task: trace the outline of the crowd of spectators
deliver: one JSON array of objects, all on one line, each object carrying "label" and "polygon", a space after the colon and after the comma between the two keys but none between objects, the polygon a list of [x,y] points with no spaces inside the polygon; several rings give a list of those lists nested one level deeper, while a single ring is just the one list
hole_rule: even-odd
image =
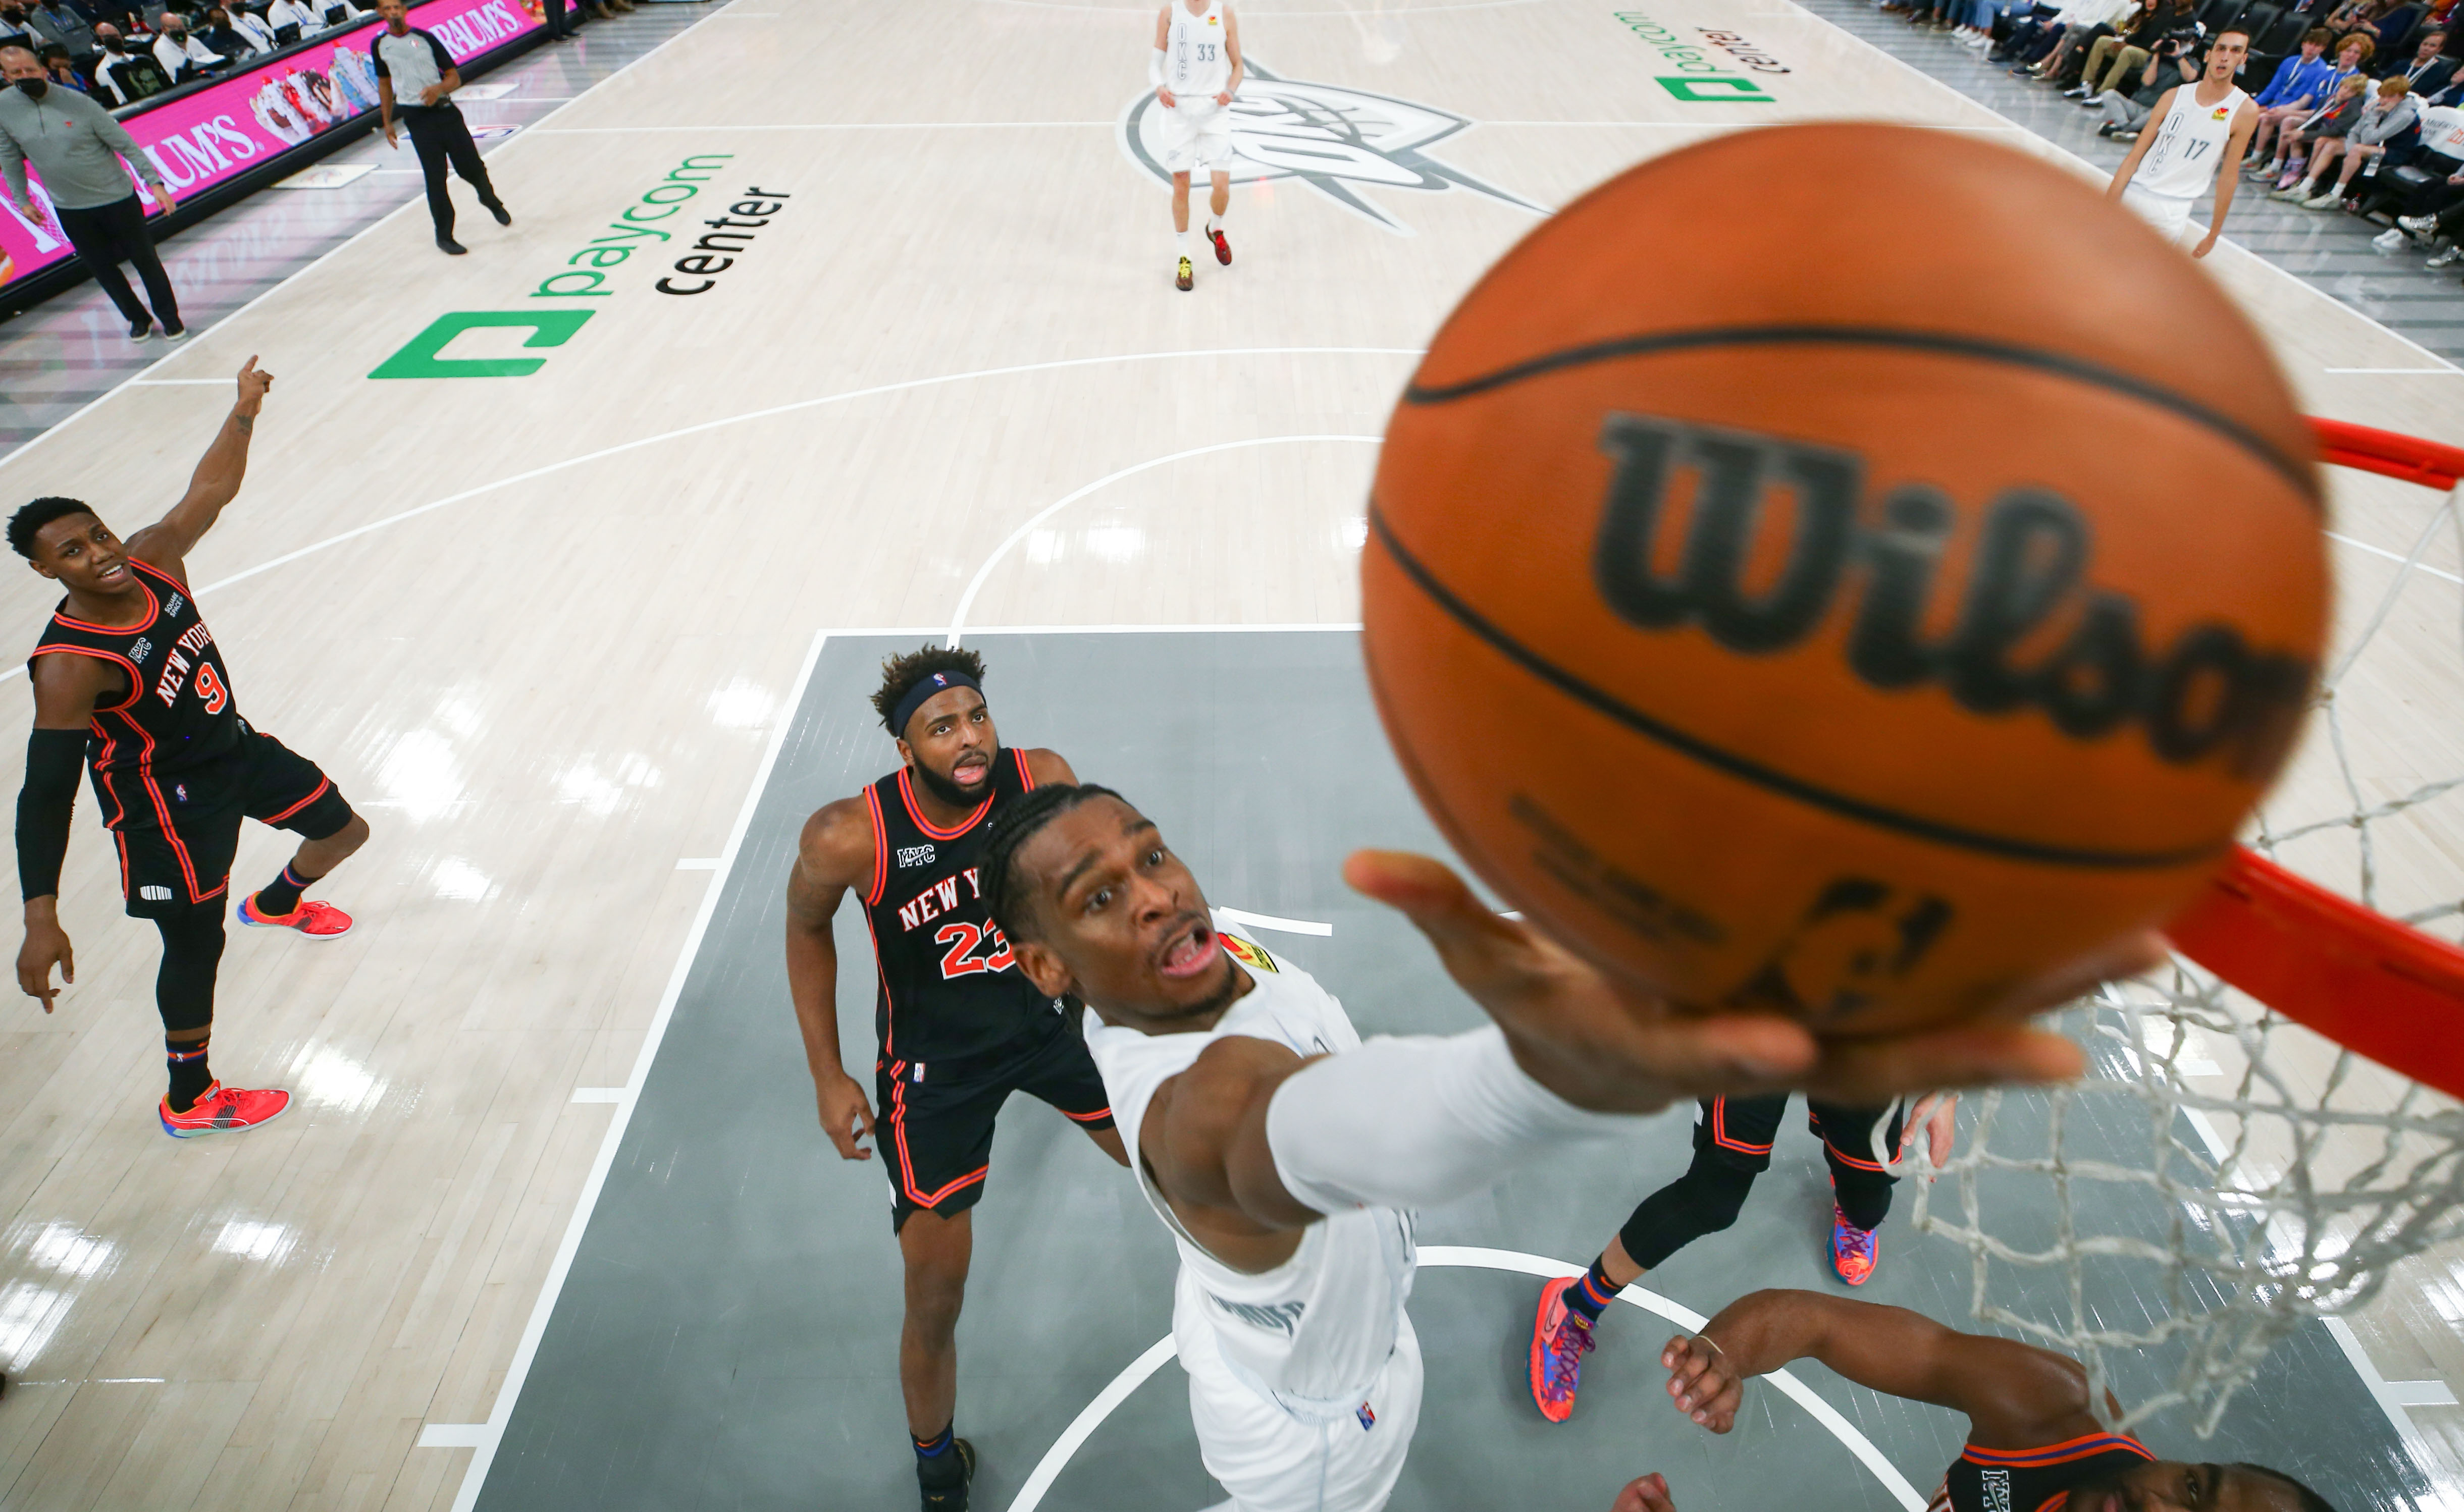
[{"label": "crowd of spectators", "polygon": [[2208,40],[2229,26],[2253,37],[2251,56],[2235,81],[2261,111],[2240,171],[2280,202],[2318,211],[2339,210],[2386,227],[2372,244],[2383,252],[2428,251],[2432,269],[2464,262],[2464,20],[2457,0],[1881,0],[1881,11],[1949,35],[2021,77],[2061,89],[2064,97],[2101,114],[2099,136],[2132,142],[2165,93],[2198,79]]},{"label": "crowd of spectators", "polygon": [[[121,107],[184,83],[212,77],[370,13],[373,0],[0,0],[0,46],[21,46],[35,54],[52,82],[93,97],[107,107]],[[546,0],[547,26],[561,38],[582,15],[602,19],[635,10],[635,0]]]}]

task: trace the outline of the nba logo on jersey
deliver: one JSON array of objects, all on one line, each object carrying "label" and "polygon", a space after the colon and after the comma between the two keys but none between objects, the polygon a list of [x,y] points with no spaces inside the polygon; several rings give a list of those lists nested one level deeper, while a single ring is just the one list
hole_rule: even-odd
[{"label": "nba logo on jersey", "polygon": [[1374,1429],[1375,1422],[1375,1416],[1370,1405],[1364,1401],[1356,1410],[1356,1416],[1365,1432]]}]

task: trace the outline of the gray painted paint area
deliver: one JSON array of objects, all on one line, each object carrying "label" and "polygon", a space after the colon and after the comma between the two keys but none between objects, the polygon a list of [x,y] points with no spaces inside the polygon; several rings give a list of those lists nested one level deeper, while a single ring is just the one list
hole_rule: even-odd
[{"label": "gray painted paint area", "polygon": [[[823,649],[724,890],[480,1497],[484,1512],[621,1512],[633,1508],[905,1508],[916,1496],[894,1369],[902,1290],[881,1161],[842,1163],[821,1134],[783,978],[781,891],[801,820],[890,769],[897,758],[867,705],[881,657],[920,638],[832,637]],[[1267,949],[1318,975],[1368,1034],[1461,1030],[1479,1020],[1404,924],[1347,893],[1336,872],[1343,854],[1365,844],[1441,850],[1385,749],[1348,631],[980,634],[989,700],[1005,741],[1059,749],[1084,778],[1116,787],[1155,817],[1218,905],[1333,926],[1330,938],[1258,931]],[[1659,1469],[1688,1511],[1896,1505],[1839,1443],[1775,1391],[1756,1389],[1734,1435],[1715,1439],[1680,1419],[1661,1392],[1656,1352],[1669,1326],[1628,1306],[1612,1314],[1570,1425],[1543,1423],[1522,1385],[1535,1281],[1489,1269],[1424,1269],[1411,1307],[1428,1358],[1427,1405],[1395,1507],[1604,1510],[1625,1479]],[[958,1430],[982,1455],[974,1506],[1001,1512],[1082,1407],[1169,1329],[1174,1251],[1127,1177],[1056,1112],[1023,1096],[1004,1110],[977,1226],[975,1268],[961,1326]],[[2345,1508],[2411,1506],[2409,1461],[2335,1344],[2314,1326],[2284,1346],[2211,1441],[2163,1424],[2146,1435],[2160,1454],[2282,1464]],[[1689,1108],[1671,1111],[1621,1144],[1583,1147],[1505,1189],[1422,1216],[1420,1240],[1588,1261],[1636,1201],[1686,1166]],[[1681,1253],[1643,1284],[1704,1313],[1759,1285],[1832,1286],[1824,1258],[1831,1205],[1816,1143],[1793,1114],[1739,1224]],[[1092,1433],[1042,1504],[1074,1512],[1194,1512],[1222,1497],[1199,1466],[1180,1371],[1168,1363]],[[1964,1423],[1940,1410],[1876,1397],[1808,1364],[1797,1370],[1926,1495],[1957,1450]],[[1966,1255],[1892,1224],[1865,1296],[1964,1325],[1969,1278]],[[872,980],[861,915],[852,900],[840,917],[842,1040],[858,1073],[869,1049]],[[2132,1317],[2156,1304],[2125,1293],[2095,1301]]]}]

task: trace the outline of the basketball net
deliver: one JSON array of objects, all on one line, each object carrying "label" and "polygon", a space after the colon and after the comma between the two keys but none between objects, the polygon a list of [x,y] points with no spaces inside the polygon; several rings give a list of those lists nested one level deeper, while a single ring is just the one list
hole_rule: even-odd
[{"label": "basketball net", "polygon": [[2326,460],[2412,487],[2338,475],[2339,520],[2366,538],[2411,540],[2400,561],[2347,537],[2339,545],[2338,640],[2300,754],[2258,815],[2249,846],[2170,930],[2170,967],[2066,1007],[2058,1024],[2090,1053],[2086,1079],[2054,1091],[1988,1092],[1968,1102],[1959,1147],[1940,1169],[1913,1147],[1890,1167],[1912,1181],[1915,1225],[1969,1252],[1974,1316],[2082,1360],[2100,1418],[2115,1433],[2179,1408],[2206,1437],[2276,1343],[2307,1321],[2365,1306],[2402,1260],[2464,1234],[2464,953],[2450,943],[2464,909],[2464,866],[2451,841],[2464,817],[2433,802],[2464,783],[2464,756],[2446,726],[2464,706],[2464,627],[2462,450],[2333,422],[2313,422]]}]

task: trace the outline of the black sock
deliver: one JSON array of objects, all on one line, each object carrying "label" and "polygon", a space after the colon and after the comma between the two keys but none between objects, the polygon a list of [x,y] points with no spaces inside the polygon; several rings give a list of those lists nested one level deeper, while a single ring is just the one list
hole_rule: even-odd
[{"label": "black sock", "polygon": [[913,1437],[913,1448],[920,1461],[937,1461],[950,1455],[954,1440],[954,1425],[945,1425],[944,1429],[932,1438]]},{"label": "black sock", "polygon": [[1604,1271],[1605,1255],[1595,1260],[1587,1272],[1567,1288],[1562,1299],[1568,1310],[1580,1315],[1588,1322],[1595,1325],[1619,1289]]},{"label": "black sock", "polygon": [[304,888],[318,879],[298,875],[295,865],[287,865],[277,878],[253,896],[256,912],[273,917],[285,916],[297,910]]},{"label": "black sock", "polygon": [[185,1042],[165,1037],[165,1043],[169,1084],[166,1100],[173,1112],[187,1112],[197,1099],[211,1084],[212,1079],[209,1064],[207,1038]]}]

